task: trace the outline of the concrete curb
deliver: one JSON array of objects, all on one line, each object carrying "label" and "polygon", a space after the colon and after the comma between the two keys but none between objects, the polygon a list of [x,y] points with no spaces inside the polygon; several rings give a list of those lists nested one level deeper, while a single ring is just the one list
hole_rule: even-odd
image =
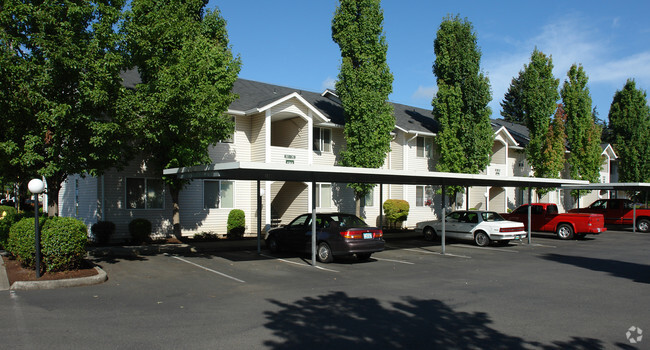
[{"label": "concrete curb", "polygon": [[17,281],[12,284],[9,289],[12,290],[31,290],[52,289],[91,285],[103,283],[108,279],[106,272],[100,268],[96,266],[95,269],[98,272],[97,275],[87,277],[58,280],[38,281]]}]

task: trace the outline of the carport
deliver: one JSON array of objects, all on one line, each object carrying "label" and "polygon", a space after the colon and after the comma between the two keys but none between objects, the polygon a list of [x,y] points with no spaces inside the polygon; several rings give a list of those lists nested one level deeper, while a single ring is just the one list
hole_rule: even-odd
[{"label": "carport", "polygon": [[[371,183],[380,185],[380,203],[383,203],[383,184],[423,185],[442,186],[441,206],[443,213],[446,206],[446,187],[451,186],[471,187],[476,186],[525,187],[529,190],[528,197],[530,202],[532,188],[555,188],[572,185],[576,186],[587,185],[588,181],[578,180],[542,178],[528,177],[508,177],[472,174],[433,172],[422,172],[402,170],[376,169],[332,166],[284,164],[249,162],[231,162],[187,167],[166,169],[162,172],[166,176],[175,176],[181,179],[221,179],[257,181],[257,227],[258,253],[261,253],[261,192],[260,185],[261,181],[283,181],[312,182],[312,265],[316,267],[316,205],[315,184],[320,182],[331,183]],[[446,235],[445,228],[445,220],[442,220],[441,254],[445,254]],[[531,240],[530,221],[530,207],[529,205],[528,244]]]},{"label": "carport", "polygon": [[[591,184],[579,185],[570,185],[568,184],[562,185],[561,189],[570,190],[594,190],[635,191],[650,191],[650,183],[589,183]],[[633,207],[633,220],[632,224],[633,228],[633,232],[636,233],[636,204]],[[581,207],[579,201],[578,203],[578,207]]]}]

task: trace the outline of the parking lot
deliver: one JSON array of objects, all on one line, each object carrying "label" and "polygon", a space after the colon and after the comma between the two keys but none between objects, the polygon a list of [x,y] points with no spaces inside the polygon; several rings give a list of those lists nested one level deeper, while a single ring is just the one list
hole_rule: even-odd
[{"label": "parking lot", "polygon": [[448,241],[444,256],[439,243],[426,241],[416,236],[387,235],[387,249],[363,263],[352,258],[310,267],[311,257],[286,254],[257,253],[255,249],[181,254],[173,253],[124,257],[100,257],[95,260],[110,276],[106,283],[88,287],[33,291],[5,291],[0,294],[0,310],[5,317],[5,325],[0,330],[1,343],[8,348],[71,348],[251,348],[285,349],[312,348],[380,348],[429,349],[436,348],[613,349],[650,348],[650,335],[639,339],[638,329],[650,331],[650,235],[612,230],[580,241],[561,241],[550,235],[533,235],[532,244],[515,243],[505,246],[480,248],[467,243]]}]

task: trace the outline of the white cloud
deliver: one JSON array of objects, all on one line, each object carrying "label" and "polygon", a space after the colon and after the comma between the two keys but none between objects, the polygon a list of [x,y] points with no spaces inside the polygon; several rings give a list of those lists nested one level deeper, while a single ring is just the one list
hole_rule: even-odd
[{"label": "white cloud", "polygon": [[328,76],[321,84],[321,90],[325,91],[323,90],[327,89],[334,90],[335,88],[336,79],[332,78]]},{"label": "white cloud", "polygon": [[425,100],[431,101],[436,93],[438,92],[437,86],[424,86],[420,85],[416,91],[412,94],[411,98],[415,100],[422,100],[427,99]]}]

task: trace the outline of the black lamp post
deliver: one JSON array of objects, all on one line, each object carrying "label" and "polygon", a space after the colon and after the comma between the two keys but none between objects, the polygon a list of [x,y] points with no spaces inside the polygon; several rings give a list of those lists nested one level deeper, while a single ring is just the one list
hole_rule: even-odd
[{"label": "black lamp post", "polygon": [[35,223],[35,248],[36,256],[35,254],[36,266],[36,278],[40,278],[40,264],[41,257],[40,244],[40,239],[39,214],[39,200],[38,195],[44,191],[44,184],[42,180],[38,179],[32,179],[28,184],[28,188],[30,192],[34,194]]}]

